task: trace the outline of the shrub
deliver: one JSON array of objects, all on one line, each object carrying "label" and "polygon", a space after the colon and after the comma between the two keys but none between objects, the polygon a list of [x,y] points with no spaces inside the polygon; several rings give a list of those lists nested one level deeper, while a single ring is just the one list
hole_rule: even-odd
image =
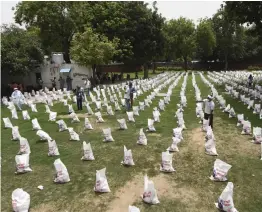
[{"label": "shrub", "polygon": [[257,66],[248,66],[248,70],[251,71],[257,70],[261,70],[262,68]]}]

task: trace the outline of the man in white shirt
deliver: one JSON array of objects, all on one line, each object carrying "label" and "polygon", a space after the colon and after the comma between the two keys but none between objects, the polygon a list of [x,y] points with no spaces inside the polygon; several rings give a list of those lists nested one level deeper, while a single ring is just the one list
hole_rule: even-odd
[{"label": "man in white shirt", "polygon": [[213,130],[213,114],[215,105],[213,101],[213,97],[209,95],[208,94],[208,99],[203,100],[204,104],[204,119],[207,120],[209,119],[209,127],[210,125]]},{"label": "man in white shirt", "polygon": [[88,79],[87,77],[84,81],[85,89],[86,87],[87,91],[88,97],[89,95],[90,90],[91,86],[91,83]]},{"label": "man in white shirt", "polygon": [[14,90],[11,96],[14,103],[18,108],[20,111],[22,110],[21,107],[22,102],[25,98],[21,92],[21,91],[16,88],[14,88]]}]

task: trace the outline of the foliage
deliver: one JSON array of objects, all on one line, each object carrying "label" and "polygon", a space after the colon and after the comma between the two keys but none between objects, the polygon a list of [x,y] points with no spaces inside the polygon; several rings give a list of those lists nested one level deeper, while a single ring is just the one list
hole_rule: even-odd
[{"label": "foliage", "polygon": [[202,19],[197,27],[196,33],[197,51],[197,55],[200,59],[204,60],[208,60],[206,59],[213,54],[213,51],[216,45],[216,36],[212,25],[212,21],[207,19]]},{"label": "foliage", "polygon": [[15,19],[16,23],[20,24],[25,23],[27,27],[32,26],[38,27],[40,30],[39,36],[41,37],[42,44],[45,50],[45,54],[49,54],[53,51],[59,51],[64,52],[64,58],[66,62],[70,63],[69,52],[70,43],[75,32],[83,30],[83,26],[87,23],[90,18],[89,7],[89,2],[51,1],[23,1],[16,4]]},{"label": "foliage", "polygon": [[170,46],[168,51],[170,56],[171,55],[176,55],[176,57],[182,57],[185,63],[185,67],[187,70],[187,62],[190,57],[193,56],[196,47],[195,36],[195,28],[194,24],[191,20],[181,17],[177,20],[173,19],[167,22],[165,28],[164,27],[166,38],[167,36],[168,45]]},{"label": "foliage", "polygon": [[27,30],[22,29],[14,25],[9,26],[5,25],[2,26],[1,39],[1,65],[2,71],[6,71],[10,74],[15,75],[23,75],[29,73],[35,69],[35,65],[40,65],[43,61],[43,57],[44,57],[39,39],[37,35],[38,31],[34,28]]},{"label": "foliage", "polygon": [[72,43],[71,50],[70,48],[72,59],[73,59],[78,63],[82,65],[87,66],[101,64],[106,64],[110,62],[116,52],[117,43],[117,39],[114,40],[114,42],[109,41],[107,37],[98,34],[93,32],[91,28],[86,28],[85,32],[83,33],[76,33],[73,38]]},{"label": "foliage", "polygon": [[250,71],[261,70],[262,68],[257,66],[248,66],[248,70]]}]

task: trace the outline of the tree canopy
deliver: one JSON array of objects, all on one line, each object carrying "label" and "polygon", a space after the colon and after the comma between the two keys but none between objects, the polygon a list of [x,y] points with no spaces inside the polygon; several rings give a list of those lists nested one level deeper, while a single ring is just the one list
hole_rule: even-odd
[{"label": "tree canopy", "polygon": [[37,29],[33,28],[26,30],[20,28],[14,25],[3,25],[1,31],[1,67],[2,71],[7,72],[13,75],[22,75],[26,74],[35,69],[35,65],[40,65],[43,61],[44,56],[41,47],[40,38],[39,40]]}]

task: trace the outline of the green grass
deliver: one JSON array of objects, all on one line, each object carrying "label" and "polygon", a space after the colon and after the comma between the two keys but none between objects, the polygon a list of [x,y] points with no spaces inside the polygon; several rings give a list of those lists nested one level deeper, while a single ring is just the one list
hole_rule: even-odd
[{"label": "green grass", "polygon": [[[20,134],[28,139],[31,148],[30,161],[33,172],[15,176],[15,156],[19,149],[19,143],[11,140],[11,129],[2,129],[2,185],[1,189],[2,195],[1,207],[2,211],[11,211],[11,192],[17,188],[22,188],[31,195],[31,211],[106,211],[111,207],[111,211],[127,211],[128,204],[133,204],[140,208],[141,212],[188,211],[217,211],[214,204],[225,187],[226,183],[213,182],[208,178],[211,174],[215,157],[209,156],[204,153],[204,135],[200,130],[200,125],[195,115],[195,93],[192,83],[192,75],[188,76],[186,93],[188,105],[184,110],[184,118],[187,129],[183,133],[184,140],[179,145],[179,152],[173,155],[173,165],[176,170],[174,174],[164,174],[159,172],[159,167],[161,160],[161,153],[172,143],[172,129],[177,126],[174,115],[177,108],[176,104],[180,101],[180,94],[183,76],[173,91],[170,104],[166,106],[166,110],[161,112],[160,123],[155,123],[156,133],[146,133],[148,140],[148,146],[140,146],[136,144],[139,128],[147,128],[147,118],[151,118],[153,107],[157,106],[160,97],[156,97],[150,107],[141,112],[139,117],[135,116],[136,123],[127,123],[128,130],[119,131],[116,119],[123,117],[127,119],[124,108],[113,116],[104,115],[106,110],[103,106],[103,116],[105,123],[93,125],[94,131],[83,131],[80,135],[81,142],[69,141],[69,132],[58,132],[57,124],[48,122],[48,116],[45,112],[44,104],[37,104],[38,113],[33,113],[28,109],[31,119],[37,116],[40,126],[56,140],[59,150],[61,159],[68,169],[71,180],[68,184],[58,185],[53,183],[54,168],[53,163],[57,157],[48,157],[48,144],[40,141],[32,127],[31,121],[23,121],[21,111],[18,115],[20,120],[11,120],[11,115],[8,109],[2,107],[2,117],[9,117],[14,126],[19,126]],[[232,165],[228,175],[228,180],[234,183],[234,200],[235,206],[239,211],[250,212],[260,212],[262,207],[261,179],[262,175],[261,162],[259,158],[261,146],[250,143],[250,137],[239,134],[241,130],[236,127],[236,119],[230,119],[218,109],[218,102],[216,104],[214,124],[218,158]],[[146,172],[155,182],[160,204],[154,206],[143,203],[139,197],[140,191],[143,187],[143,176]],[[95,171],[107,167],[107,179],[112,193],[97,195],[93,190],[95,182]],[[135,166],[126,168],[120,165],[123,155],[123,145],[132,150]],[[82,151],[82,141],[90,142],[93,150],[95,161],[81,161]],[[110,143],[103,143],[102,128],[111,127],[115,141]],[[209,94],[209,89],[202,81],[200,76],[196,74],[196,81],[203,97]],[[247,107],[223,94],[227,102],[231,104],[236,112]],[[59,102],[52,107],[51,111],[57,111],[59,115],[66,115],[68,109]],[[81,123],[71,124],[69,119],[63,118],[69,127],[73,127],[77,132],[81,132],[84,122],[84,118],[80,118]],[[250,121],[258,125],[262,121],[256,116],[248,115]],[[133,105],[137,105],[139,100],[143,100],[148,93],[141,96]],[[43,192],[37,189],[38,184],[44,186]],[[94,123],[94,116],[88,118]],[[125,206],[123,210],[119,209],[121,204]],[[133,191],[136,198],[132,199]],[[166,92],[168,87],[160,92]],[[83,113],[87,111],[84,107]],[[250,111],[243,111],[245,114]],[[219,93],[223,91],[218,89]]]}]

